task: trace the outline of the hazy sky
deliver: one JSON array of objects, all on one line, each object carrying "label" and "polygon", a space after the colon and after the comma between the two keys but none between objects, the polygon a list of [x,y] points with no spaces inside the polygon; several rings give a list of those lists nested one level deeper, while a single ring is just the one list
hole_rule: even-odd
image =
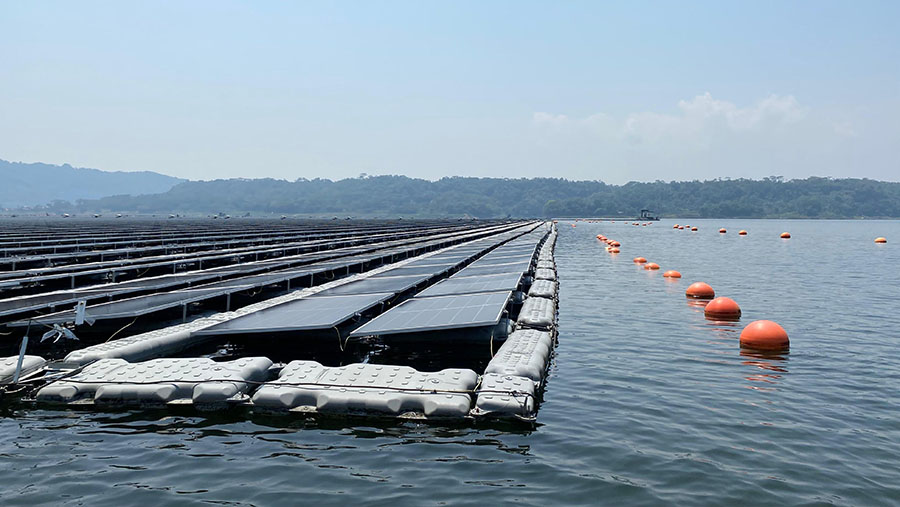
[{"label": "hazy sky", "polygon": [[65,164],[111,170],[151,170],[193,179],[237,177],[352,177],[361,174],[401,174],[432,179],[448,175],[526,177],[547,175],[621,183],[631,180],[820,175],[900,179],[900,1],[640,2],[359,1],[295,2],[53,2],[0,0],[0,159]]}]

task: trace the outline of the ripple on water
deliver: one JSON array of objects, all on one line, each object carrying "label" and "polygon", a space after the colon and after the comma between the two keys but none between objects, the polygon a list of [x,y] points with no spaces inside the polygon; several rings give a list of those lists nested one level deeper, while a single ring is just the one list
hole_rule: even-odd
[{"label": "ripple on water", "polygon": [[[535,429],[376,423],[244,415],[147,412],[97,413],[4,407],[0,421],[1,503],[88,503],[92,504],[181,503],[244,505],[357,502],[388,505],[451,502],[457,505],[514,502],[526,505],[573,504],[801,504],[818,503],[890,505],[900,502],[900,402],[896,393],[900,372],[896,351],[900,281],[884,267],[900,265],[900,249],[870,244],[874,236],[900,237],[899,222],[689,220],[701,230],[695,233],[674,230],[664,222],[645,228],[606,223],[561,227],[557,251],[560,281],[560,341]],[[762,355],[740,350],[737,336],[743,324],[761,318],[776,320],[790,332],[792,347],[788,354]],[[708,281],[719,294],[737,300],[745,313],[740,323],[710,322],[683,298],[684,287],[696,280]],[[634,267],[631,258],[639,255],[684,275],[679,281]],[[622,256],[609,256],[594,238],[599,232],[622,242]],[[720,227],[750,230],[748,237],[714,232]],[[793,232],[790,242],[777,239],[783,229]]]}]

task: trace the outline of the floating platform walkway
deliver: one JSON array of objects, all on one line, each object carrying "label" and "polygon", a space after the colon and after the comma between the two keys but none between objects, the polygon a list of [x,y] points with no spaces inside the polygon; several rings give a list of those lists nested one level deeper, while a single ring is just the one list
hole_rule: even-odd
[{"label": "floating platform walkway", "polygon": [[[32,269],[6,271],[4,279],[17,282],[0,289],[0,323],[9,337],[5,346],[9,356],[0,360],[0,389],[40,404],[77,407],[193,406],[206,411],[230,405],[267,413],[371,416],[422,419],[535,419],[557,338],[558,279],[554,254],[557,231],[550,222],[412,222],[340,224],[338,231],[324,223],[282,225],[270,233],[224,229],[210,232],[202,241],[191,241],[191,230],[170,231],[140,230],[131,237],[124,231],[64,234],[55,246],[51,234],[28,239],[28,232],[0,234],[0,254],[28,254],[28,263],[41,256],[53,273],[37,274]],[[123,268],[122,258],[98,261],[97,253],[136,248],[155,254],[170,246],[198,249],[165,255],[193,255],[184,267],[175,259],[151,260],[138,256],[136,265],[174,267],[174,272],[144,277],[140,271],[119,270],[115,281],[59,290],[56,275],[82,281],[81,273],[109,273]],[[219,266],[211,263],[221,255],[206,250],[220,247],[237,256]],[[93,267],[84,271],[76,261],[80,254]],[[258,260],[253,252],[267,252]],[[12,266],[8,257],[0,265]]]}]

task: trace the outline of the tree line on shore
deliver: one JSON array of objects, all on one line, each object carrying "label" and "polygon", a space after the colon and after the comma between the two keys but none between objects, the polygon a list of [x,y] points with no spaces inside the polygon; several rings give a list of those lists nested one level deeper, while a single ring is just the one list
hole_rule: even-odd
[{"label": "tree line on shore", "polygon": [[861,179],[838,179],[818,177],[790,180],[775,176],[760,179],[725,179],[673,182],[632,182],[622,185],[612,185],[597,181],[573,181],[556,178],[525,179],[449,177],[434,181],[398,176],[363,176],[335,181],[320,179],[290,181],[270,179],[236,179],[182,182],[164,193],[132,196],[120,195],[74,202],[57,201],[39,209],[54,212],[105,212],[206,214],[215,212],[266,214],[433,217],[636,217],[641,209],[648,208],[663,216],[725,218],[877,218],[900,217],[900,183]]}]

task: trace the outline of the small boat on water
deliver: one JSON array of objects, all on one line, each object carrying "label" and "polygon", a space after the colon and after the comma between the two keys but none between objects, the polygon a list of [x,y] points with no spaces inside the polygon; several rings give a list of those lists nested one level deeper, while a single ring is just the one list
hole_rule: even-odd
[{"label": "small boat on water", "polygon": [[642,209],[640,215],[639,220],[644,221],[659,221],[660,219],[658,215],[654,215],[652,211],[648,209]]}]

